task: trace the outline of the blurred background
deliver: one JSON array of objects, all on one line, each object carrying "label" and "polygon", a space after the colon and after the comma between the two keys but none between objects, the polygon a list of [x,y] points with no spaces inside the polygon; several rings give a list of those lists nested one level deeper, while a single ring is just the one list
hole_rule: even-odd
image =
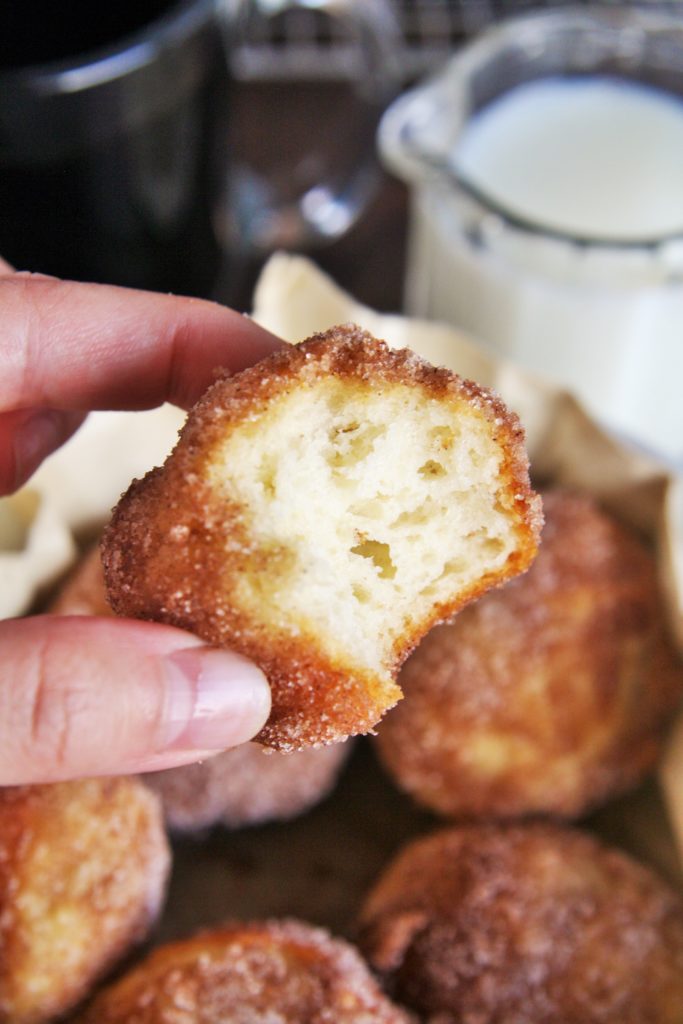
[{"label": "blurred background", "polygon": [[[311,5],[311,9],[286,11],[252,26],[249,43],[237,49],[235,67],[238,84],[236,99],[236,134],[247,160],[259,164],[266,139],[286,110],[288,120],[301,125],[305,136],[313,118],[329,125],[329,110],[336,111],[332,129],[337,144],[347,131],[356,132],[351,107],[345,116],[339,104],[344,95],[349,102],[346,80],[355,60],[347,35],[335,20]],[[316,262],[359,300],[379,310],[398,311],[402,309],[407,227],[407,186],[378,166],[376,183],[364,213],[339,239],[316,247],[312,254]],[[518,14],[564,7],[604,8],[625,6],[620,0],[544,0],[387,0],[396,21],[396,93],[437,72],[462,45],[494,22]],[[263,258],[258,252],[243,269],[232,301],[246,308]],[[635,7],[683,15],[682,0],[644,0]],[[290,174],[297,157],[289,152]]]},{"label": "blurred background", "polygon": [[[406,231],[406,189],[382,169],[376,155],[376,131],[382,114],[400,92],[438,70],[466,43],[493,23],[510,16],[571,6],[554,0],[236,0],[142,0],[138,3],[105,3],[96,20],[87,0],[31,0],[30,5],[0,4],[0,252],[15,265],[58,275],[212,296],[248,309],[254,280],[267,255],[278,248],[307,252],[344,287],[377,309],[396,310],[401,307]],[[680,12],[680,3],[646,1],[634,7]],[[573,0],[575,9],[627,7],[619,2],[594,4]],[[222,253],[225,257],[220,275],[215,272]]]},{"label": "blurred background", "polygon": [[[209,297],[249,311],[255,282],[270,253],[281,250],[309,255],[336,283],[368,307],[451,323],[490,350],[573,390],[605,423],[683,466],[683,423],[677,388],[683,369],[683,13],[682,2],[602,3],[512,0],[106,0],[95,18],[90,0],[34,0],[0,5],[0,253],[16,267],[66,277]],[[580,78],[594,90],[580,117],[574,90],[568,114],[582,134],[568,135],[557,111],[539,103],[494,138],[512,143],[462,174],[463,139],[484,113],[525,83],[542,79],[572,87]],[[527,194],[523,206],[510,190],[516,175]],[[489,171],[508,178],[492,193]],[[610,226],[603,216],[608,205],[615,211]],[[618,96],[600,85],[620,83]]]}]

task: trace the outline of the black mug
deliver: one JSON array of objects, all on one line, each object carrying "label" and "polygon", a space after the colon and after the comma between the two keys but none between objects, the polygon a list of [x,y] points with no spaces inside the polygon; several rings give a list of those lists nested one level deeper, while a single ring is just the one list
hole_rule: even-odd
[{"label": "black mug", "polygon": [[[9,1],[0,12],[0,254],[16,267],[79,280],[90,280],[204,296],[211,294],[233,248],[248,244],[249,227],[225,209],[236,200],[229,107],[231,50],[261,9],[300,5],[232,0],[108,0],[94,8],[91,0]],[[369,108],[380,109],[391,88],[391,19],[384,0],[319,0],[316,6],[342,13],[363,50],[365,69],[357,85]],[[304,200],[288,242],[305,245],[317,231]],[[354,179],[361,180],[368,169],[355,165],[335,181],[335,188],[352,195]],[[267,202],[277,207],[278,195],[270,189]],[[250,194],[243,168],[239,184]],[[245,238],[234,239],[236,222]],[[263,220],[263,208],[253,212]]]}]

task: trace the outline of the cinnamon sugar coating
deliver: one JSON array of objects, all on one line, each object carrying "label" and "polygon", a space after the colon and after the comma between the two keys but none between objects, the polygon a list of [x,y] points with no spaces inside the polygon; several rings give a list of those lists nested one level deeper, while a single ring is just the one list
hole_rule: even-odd
[{"label": "cinnamon sugar coating", "polygon": [[380,757],[395,782],[424,806],[449,817],[509,817],[539,813],[575,817],[635,785],[655,764],[665,728],[683,693],[683,664],[667,634],[654,558],[637,536],[586,496],[557,489],[543,494],[545,518],[539,553],[529,572],[465,609],[454,622],[435,628],[407,662],[398,678],[406,699],[381,723],[376,742]]},{"label": "cinnamon sugar coating", "polygon": [[177,446],[163,467],[134,483],[118,505],[102,545],[109,599],[118,614],[161,621],[191,630],[209,643],[229,646],[255,661],[265,671],[272,688],[273,710],[258,742],[285,750],[329,743],[370,730],[400,696],[394,675],[423,633],[490,587],[525,569],[534,556],[541,519],[539,502],[531,492],[521,426],[495,396],[445,370],[433,368],[408,351],[394,351],[354,326],[346,325],[279,352],[233,378],[219,380],[192,409]]},{"label": "cinnamon sugar coating", "polygon": [[0,1021],[10,1024],[42,1024],[71,1009],[86,996],[99,978],[145,936],[161,909],[171,860],[158,799],[135,779],[103,779],[0,789]]},{"label": "cinnamon sugar coating", "polygon": [[78,1024],[224,1024],[406,1024],[412,1019],[384,996],[355,949],[345,942],[331,937],[326,931],[292,920],[233,924],[158,948],[139,966],[103,992],[78,1020]]},{"label": "cinnamon sugar coating", "polygon": [[624,855],[575,830],[553,825],[481,825],[448,829],[407,845],[388,868],[367,898],[360,920],[360,945],[394,997],[416,1010],[427,1024],[680,1024],[683,1010],[683,901],[651,872]]}]

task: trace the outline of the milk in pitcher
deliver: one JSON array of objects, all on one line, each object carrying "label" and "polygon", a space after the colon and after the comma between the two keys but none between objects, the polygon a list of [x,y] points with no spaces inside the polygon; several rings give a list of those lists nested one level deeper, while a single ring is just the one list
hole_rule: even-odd
[{"label": "milk in pitcher", "polygon": [[683,101],[659,89],[607,75],[540,78],[514,86],[468,120],[448,157],[447,176],[414,191],[407,297],[409,312],[455,323],[504,355],[572,389],[599,420],[683,466],[683,404],[678,396],[683,380]]}]

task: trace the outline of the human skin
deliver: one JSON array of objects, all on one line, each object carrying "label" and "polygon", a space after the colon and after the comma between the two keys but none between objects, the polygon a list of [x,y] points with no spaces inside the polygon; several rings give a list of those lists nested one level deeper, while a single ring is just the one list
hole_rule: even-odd
[{"label": "human skin", "polygon": [[[207,646],[189,632],[161,625],[117,619],[41,616],[0,622],[0,785],[48,782],[83,776],[149,771],[192,762],[247,740],[258,732],[270,712],[270,694],[263,674],[245,658]],[[0,495],[10,494],[27,481],[43,460],[71,436],[92,409],[149,409],[167,401],[188,409],[211,382],[217,366],[236,373],[280,346],[280,341],[239,313],[203,300],[135,291],[111,286],[68,282],[24,272],[17,273],[0,259]]]}]

